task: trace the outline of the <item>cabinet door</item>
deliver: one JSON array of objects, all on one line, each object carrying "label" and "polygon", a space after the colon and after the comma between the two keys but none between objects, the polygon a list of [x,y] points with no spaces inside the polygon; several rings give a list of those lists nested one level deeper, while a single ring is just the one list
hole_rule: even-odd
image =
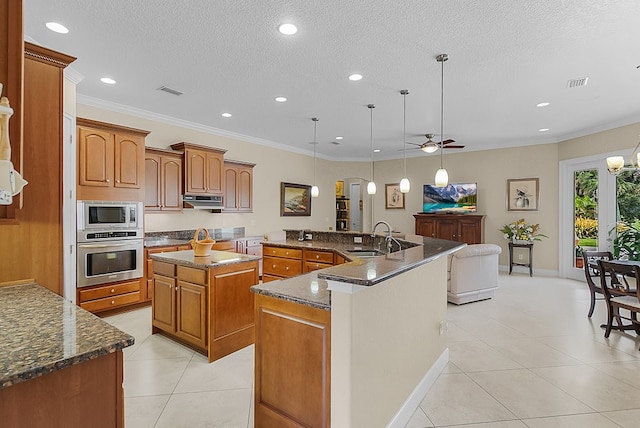
[{"label": "cabinet door", "polygon": [[164,211],[172,210],[177,211],[182,211],[182,199],[181,195],[182,189],[182,163],[181,159],[165,157],[162,157],[161,162],[161,183],[162,209]]},{"label": "cabinet door", "polygon": [[425,219],[421,218],[416,220],[416,234],[427,237],[436,238],[436,221],[433,219]]},{"label": "cabinet door", "polygon": [[468,244],[477,244],[481,243],[481,226],[479,221],[475,219],[459,219],[458,224],[458,241],[467,243]]},{"label": "cabinet door", "polygon": [[437,221],[436,228],[436,238],[457,241],[458,227],[457,220],[453,219],[442,219]]},{"label": "cabinet door", "polygon": [[176,279],[154,274],[153,279],[152,320],[153,326],[172,333],[176,331],[176,296],[175,289]]},{"label": "cabinet door", "polygon": [[207,153],[203,151],[189,149],[185,151],[186,169],[186,184],[185,182],[186,193],[198,193],[200,194],[207,193],[206,175]]},{"label": "cabinet door", "polygon": [[114,152],[115,160],[115,181],[114,186],[120,188],[132,188],[137,189],[141,188],[142,177],[142,173],[144,166],[144,138],[136,136],[115,133],[115,148]]},{"label": "cabinet door", "polygon": [[238,171],[237,182],[237,206],[239,211],[246,212],[252,212],[252,184],[253,180],[252,178],[253,172],[251,168],[243,168]]},{"label": "cabinet door", "polygon": [[161,183],[160,179],[161,173],[161,157],[153,154],[145,154],[145,212],[158,211],[161,207]]},{"label": "cabinet door", "polygon": [[105,131],[96,130],[85,127],[78,127],[79,177],[78,175],[79,184],[85,186],[110,187],[113,181],[114,161],[113,155],[114,145],[114,139],[113,134]]},{"label": "cabinet door", "polygon": [[184,281],[178,281],[177,298],[177,335],[183,339],[193,344],[202,348],[206,348],[206,319],[207,315],[206,304],[206,287],[204,286]]},{"label": "cabinet door", "polygon": [[206,176],[207,180],[206,185],[207,189],[207,193],[214,194],[223,194],[224,188],[224,174],[223,155],[218,153],[206,153]]},{"label": "cabinet door", "polygon": [[230,167],[225,167],[225,191],[224,196],[225,212],[230,212],[237,211],[239,207],[237,200],[238,188],[237,184],[238,178],[238,172],[236,168]]}]

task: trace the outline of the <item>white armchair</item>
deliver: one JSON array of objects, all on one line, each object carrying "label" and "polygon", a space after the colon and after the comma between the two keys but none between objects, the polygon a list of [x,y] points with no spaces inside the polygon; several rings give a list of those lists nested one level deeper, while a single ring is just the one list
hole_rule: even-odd
[{"label": "white armchair", "polygon": [[462,304],[492,298],[497,288],[498,274],[498,258],[502,250],[500,246],[492,244],[473,244],[465,247],[448,256],[448,273],[447,296],[448,301],[455,304]]}]

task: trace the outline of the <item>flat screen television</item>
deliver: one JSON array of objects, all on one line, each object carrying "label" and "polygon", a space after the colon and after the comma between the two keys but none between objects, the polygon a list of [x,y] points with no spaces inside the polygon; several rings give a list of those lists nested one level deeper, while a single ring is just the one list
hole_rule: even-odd
[{"label": "flat screen television", "polygon": [[477,183],[452,183],[444,187],[437,187],[432,184],[425,184],[423,187],[423,213],[449,212],[454,213],[473,213],[477,211]]}]

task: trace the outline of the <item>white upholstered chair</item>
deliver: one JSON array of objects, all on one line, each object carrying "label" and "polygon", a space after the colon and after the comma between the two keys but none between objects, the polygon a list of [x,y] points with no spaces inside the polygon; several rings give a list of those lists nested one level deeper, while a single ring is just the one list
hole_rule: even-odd
[{"label": "white upholstered chair", "polygon": [[462,304],[492,298],[497,288],[498,274],[498,258],[502,250],[500,246],[493,244],[473,244],[465,247],[448,256],[448,273],[447,296],[448,301],[455,304]]}]

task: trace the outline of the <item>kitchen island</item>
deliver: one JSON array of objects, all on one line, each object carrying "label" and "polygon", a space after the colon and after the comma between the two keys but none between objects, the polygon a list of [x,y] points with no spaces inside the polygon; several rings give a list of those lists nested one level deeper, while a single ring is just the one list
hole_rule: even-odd
[{"label": "kitchen island", "polygon": [[[353,234],[339,234],[333,250],[347,258],[346,263],[286,279],[276,280],[252,287],[255,297],[256,340],[255,355],[255,428],[272,426],[355,427],[404,426],[448,361],[448,350],[446,346],[446,305],[447,255],[466,245],[456,242],[420,237],[421,245],[375,257],[361,258],[350,255],[348,250],[353,249]],[[298,241],[290,238],[285,241],[264,243],[265,246],[296,250],[312,249],[317,251],[330,249],[332,236],[328,234],[323,241]],[[365,241],[360,250],[372,244]]]},{"label": "kitchen island", "polygon": [[251,255],[212,250],[210,256],[197,258],[191,250],[154,254],[150,256],[153,261],[152,316],[152,332],[163,334],[206,355],[211,362],[254,343],[254,334],[253,299],[249,287],[259,283],[259,257]]},{"label": "kitchen island", "polygon": [[33,282],[0,286],[0,403],[0,425],[10,427],[124,427],[123,377],[123,360],[122,349],[134,344],[134,338],[103,321],[81,308]]}]

